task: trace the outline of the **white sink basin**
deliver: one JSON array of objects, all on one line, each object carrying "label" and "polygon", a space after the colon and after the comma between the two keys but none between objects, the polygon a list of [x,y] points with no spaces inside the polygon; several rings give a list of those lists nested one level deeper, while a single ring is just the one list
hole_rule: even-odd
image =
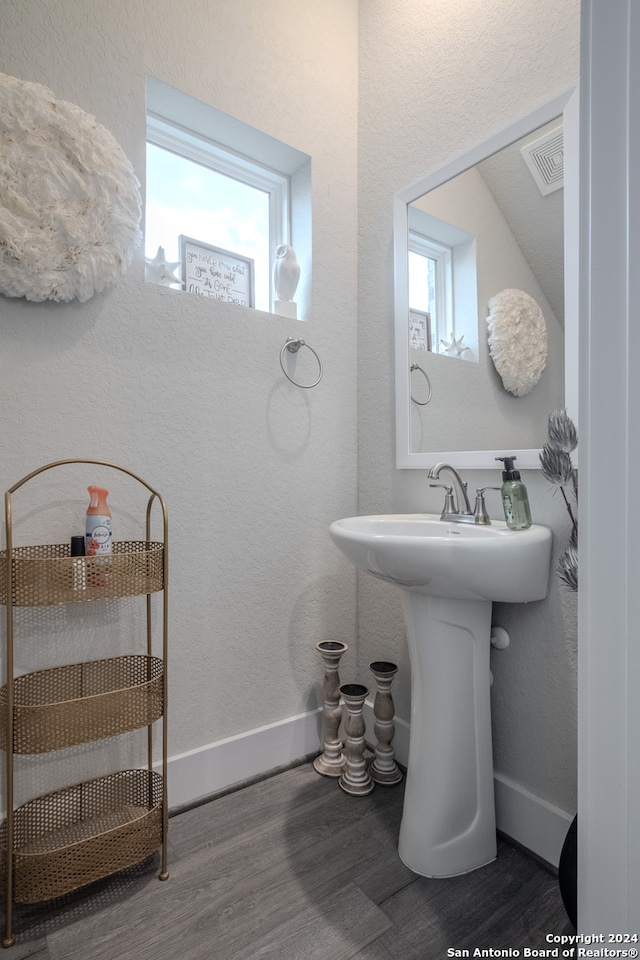
[{"label": "white sink basin", "polygon": [[552,536],[548,528],[535,525],[524,531],[512,531],[502,522],[493,522],[489,526],[441,521],[435,514],[399,514],[356,517],[338,520],[330,524],[330,534],[334,542],[353,563],[375,575],[398,585],[434,596],[473,600],[477,599],[507,602],[527,602],[544,598],[547,594]]},{"label": "white sink basin", "polygon": [[524,531],[512,531],[499,521],[487,526],[441,521],[437,515],[418,514],[356,517],[334,521],[329,528],[334,543],[357,566],[400,587],[411,666],[411,727],[405,795],[399,842],[399,857],[416,873],[432,877],[454,876],[480,867],[496,857],[496,841],[490,701],[490,646],[492,601],[525,602],[544,599],[547,591],[552,537],[550,529],[535,525]]}]

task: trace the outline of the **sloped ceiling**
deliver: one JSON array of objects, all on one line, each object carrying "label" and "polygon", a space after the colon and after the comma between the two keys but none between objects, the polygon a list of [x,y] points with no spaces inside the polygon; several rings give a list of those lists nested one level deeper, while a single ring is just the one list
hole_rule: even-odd
[{"label": "sloped ceiling", "polygon": [[563,188],[545,196],[541,194],[520,152],[523,145],[539,138],[543,133],[557,125],[557,120],[548,125],[479,164],[478,169],[499,206],[532,270],[535,274],[560,324],[564,325],[564,251]]}]

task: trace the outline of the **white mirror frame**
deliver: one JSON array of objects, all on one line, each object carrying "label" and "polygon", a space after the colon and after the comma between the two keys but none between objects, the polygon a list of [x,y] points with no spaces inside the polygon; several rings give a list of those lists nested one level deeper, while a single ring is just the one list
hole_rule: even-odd
[{"label": "white mirror frame", "polygon": [[[565,221],[564,230],[565,264],[565,406],[577,427],[578,387],[578,194],[578,92],[572,88],[521,118],[506,128],[396,193],[394,197],[394,268],[396,467],[402,469],[410,468],[424,469],[441,460],[461,469],[503,469],[494,458],[504,452],[499,450],[411,452],[411,404],[409,374],[410,358],[408,332],[408,205],[442,184],[561,115],[565,130]],[[513,450],[520,469],[539,469],[539,449]],[[574,150],[566,150],[567,140],[576,145]]]}]

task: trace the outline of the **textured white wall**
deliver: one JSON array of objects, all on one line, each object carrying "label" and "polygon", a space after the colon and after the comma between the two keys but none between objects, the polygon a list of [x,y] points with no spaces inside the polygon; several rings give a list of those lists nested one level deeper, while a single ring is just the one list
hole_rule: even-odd
[{"label": "textured white wall", "polygon": [[[370,0],[360,5],[359,212],[359,513],[440,509],[440,491],[431,491],[423,471],[395,469],[393,383],[392,194],[577,82],[579,66],[579,0],[542,0],[536,4],[496,0],[486,2],[437,0]],[[512,646],[492,655],[495,770],[568,812],[575,810],[576,696],[574,618],[564,616],[565,605],[554,577],[547,601],[526,606],[495,605],[494,620],[511,631]],[[363,675],[370,660],[383,657],[397,660],[401,667],[394,693],[399,717],[409,718],[409,666],[399,599],[393,587],[362,577],[359,596],[359,667]],[[539,474],[527,471],[523,478],[527,484],[535,520],[552,527],[563,544],[568,527],[562,507]],[[469,487],[495,483],[500,474],[468,472]],[[493,517],[500,517],[500,505],[488,501]]]},{"label": "textured white wall", "polygon": [[[355,577],[338,566],[327,530],[330,520],[356,511],[357,0],[270,1],[268,6],[251,0],[192,0],[184,9],[169,0],[103,1],[94,0],[7,0],[3,2],[0,59],[2,72],[42,83],[97,117],[115,136],[145,181],[145,82],[148,73],[312,156],[314,269],[311,320],[306,324],[260,314],[145,284],[142,248],[122,283],[84,304],[36,304],[0,298],[0,378],[3,451],[0,472],[2,490],[44,462],[71,456],[97,457],[123,464],[144,477],[166,497],[170,520],[171,755],[316,707],[321,666],[313,644],[329,636],[350,642],[344,670],[354,661]],[[322,357],[325,378],[317,388],[304,392],[285,381],[277,357],[288,335],[303,335]],[[64,540],[83,523],[87,478],[68,477],[67,490],[53,499],[76,501],[53,515],[44,539]],[[95,644],[77,637],[64,659],[94,656]],[[125,518],[112,502],[116,538],[124,534]],[[300,355],[300,376],[308,376],[315,369]]]},{"label": "textured white wall", "polygon": [[[35,304],[0,299],[0,359],[3,443],[0,483],[4,489],[30,469],[62,456],[100,456],[135,469],[164,494],[171,524],[171,754],[186,751],[302,711],[317,704],[318,664],[314,641],[331,635],[352,642],[355,628],[354,573],[327,539],[329,520],[359,512],[437,508],[420,471],[396,471],[394,463],[391,198],[397,189],[576,81],[578,69],[578,0],[530,4],[437,0],[322,0],[270,0],[268,7],[253,0],[216,0],[192,0],[186,14],[168,2],[4,0],[0,41],[0,68],[10,74],[50,85],[57,95],[77,103],[113,132],[144,181],[145,77],[153,75],[313,156],[313,319],[307,324],[260,316],[144,284],[142,250],[122,284],[82,305]],[[549,601],[526,608],[497,608],[495,618],[513,633],[510,649],[494,656],[495,749],[497,770],[568,810],[574,802],[575,729],[574,650],[571,617],[565,631],[558,587],[554,580]],[[409,669],[398,597],[382,584],[362,580],[359,607],[361,649],[357,669],[354,644],[343,661],[343,677],[366,676],[370,659],[396,657],[402,667],[395,692],[399,715],[408,718]],[[278,362],[279,350],[288,335],[305,335],[326,364],[320,387],[304,393],[284,381]],[[74,502],[53,513],[51,538],[66,539],[86,505],[85,476],[55,498]],[[526,475],[535,518],[565,534],[564,511],[538,475]],[[361,315],[358,346],[359,506],[356,500],[356,310]],[[77,659],[94,654],[76,629]],[[470,476],[471,485],[496,481],[489,473]],[[358,14],[360,19],[359,125],[358,120]],[[357,150],[360,154],[360,191],[357,209]]]}]

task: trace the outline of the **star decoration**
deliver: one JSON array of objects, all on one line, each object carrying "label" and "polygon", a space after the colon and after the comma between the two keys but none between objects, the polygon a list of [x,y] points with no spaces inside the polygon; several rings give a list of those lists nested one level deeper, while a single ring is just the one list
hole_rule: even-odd
[{"label": "star decoration", "polygon": [[174,275],[174,271],[181,265],[180,261],[176,262],[168,262],[166,259],[164,248],[159,245],[155,258],[145,258],[145,277],[146,281],[168,286],[175,283],[181,285],[181,280]]},{"label": "star decoration", "polygon": [[457,340],[454,336],[453,332],[451,332],[451,340],[447,342],[447,341],[441,339],[440,342],[447,353],[460,357],[464,351],[472,349],[465,345],[463,347],[462,342],[464,337],[463,333]]}]

